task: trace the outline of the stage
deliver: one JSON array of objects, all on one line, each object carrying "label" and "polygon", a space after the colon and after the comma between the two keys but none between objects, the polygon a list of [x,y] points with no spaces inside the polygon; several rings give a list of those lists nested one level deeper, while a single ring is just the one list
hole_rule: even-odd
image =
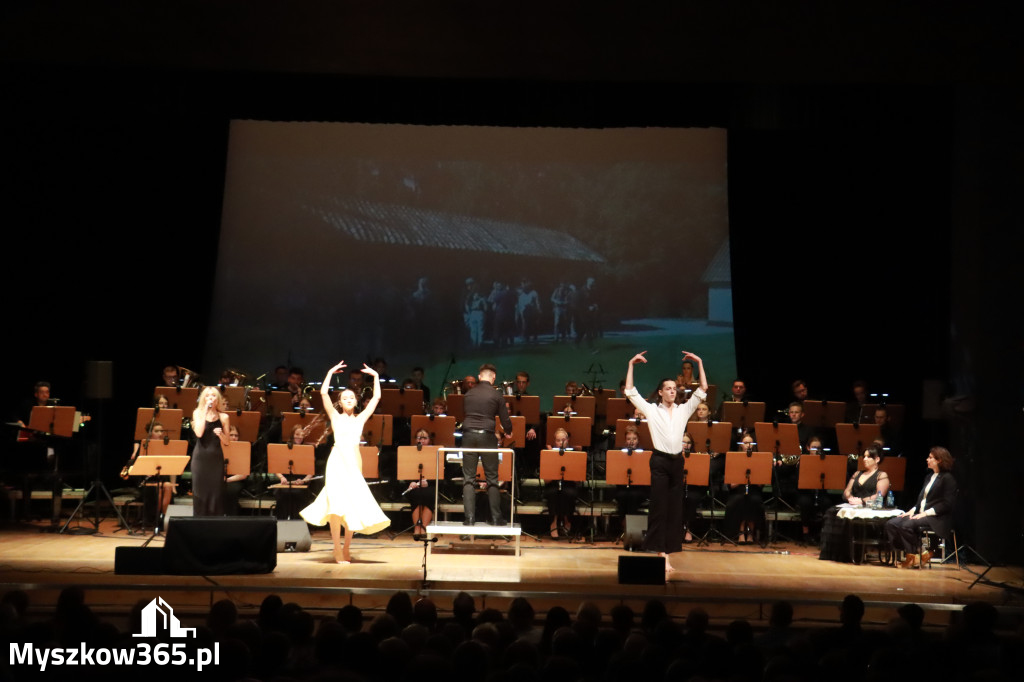
[{"label": "stage", "polygon": [[[557,603],[573,611],[582,600],[593,600],[604,608],[624,601],[638,611],[649,598],[663,599],[673,615],[682,616],[695,605],[703,606],[716,620],[742,618],[763,623],[774,600],[785,599],[793,602],[799,622],[833,622],[839,601],[847,594],[857,594],[869,605],[866,620],[884,624],[900,603],[915,602],[926,608],[928,623],[938,626],[948,622],[949,612],[970,601],[986,601],[1016,609],[1024,606],[1020,568],[992,568],[983,580],[971,587],[981,567],[958,570],[953,562],[919,570],[901,570],[872,561],[859,565],[818,560],[816,548],[786,542],[769,546],[689,545],[671,557],[674,568],[663,585],[619,584],[619,556],[649,556],[627,552],[617,542],[571,543],[521,537],[521,556],[515,557],[513,538],[478,537],[472,542],[461,542],[454,536],[442,536],[429,553],[424,577],[425,546],[407,533],[392,538],[386,531],[372,538],[355,537],[352,565],[334,564],[327,530],[314,531],[310,552],[278,552],[276,570],[266,574],[202,576],[115,575],[115,549],[119,546],[143,546],[148,534],[127,535],[114,521],[103,520],[97,534],[77,534],[93,528],[90,523],[72,524],[64,534],[53,532],[48,523],[16,524],[0,529],[0,592],[16,589],[28,590],[33,607],[51,608],[61,587],[72,585],[85,588],[89,605],[113,618],[124,614],[133,603],[160,595],[180,611],[200,618],[217,599],[232,598],[243,612],[255,610],[266,595],[276,593],[315,612],[329,614],[352,602],[370,614],[383,608],[391,594],[399,590],[431,596],[441,609],[449,609],[452,597],[463,589],[477,597],[477,608],[493,607],[504,611],[510,599],[525,595],[540,612]],[[148,546],[161,546],[165,539],[158,535]]]}]

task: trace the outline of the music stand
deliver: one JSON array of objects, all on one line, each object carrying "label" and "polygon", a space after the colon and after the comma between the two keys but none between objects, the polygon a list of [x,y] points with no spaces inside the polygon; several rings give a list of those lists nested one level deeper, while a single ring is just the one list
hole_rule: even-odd
[{"label": "music stand", "polygon": [[181,435],[183,415],[183,410],[174,408],[138,408],[135,427],[134,440],[142,441],[148,439],[151,426],[157,421],[164,427],[166,437],[171,440],[181,440]]},{"label": "music stand", "polygon": [[802,422],[818,430],[826,430],[834,428],[837,423],[844,421],[847,407],[847,403],[842,401],[829,401],[803,400],[804,418]]},{"label": "music stand", "polygon": [[230,425],[236,426],[239,436],[239,441],[245,441],[251,443],[256,441],[259,435],[260,413],[255,410],[244,411],[240,410],[236,410],[230,416]]},{"label": "music stand", "polygon": [[[157,525],[152,535],[141,545],[145,547],[162,532],[164,517],[162,510],[163,478],[173,476],[180,476],[191,458],[186,455],[147,455],[137,457],[134,464],[129,470],[129,475],[153,476],[159,484],[158,491],[157,509],[162,511],[157,515]],[[181,443],[186,449],[188,444],[184,441],[170,441],[164,445],[172,449],[171,443]],[[156,446],[159,441],[153,441],[150,446]],[[176,445],[172,447],[176,450],[181,446]]]},{"label": "music stand", "polygon": [[[687,431],[691,438],[694,452],[707,453],[714,459],[731,449],[732,437],[732,423],[723,421],[715,422],[701,422],[689,421],[687,425]],[[716,502],[724,507],[720,500],[715,496],[715,488],[712,484],[717,482],[711,481],[709,476],[708,491],[711,499],[710,504],[712,511]]]},{"label": "music stand", "polygon": [[393,415],[375,414],[369,417],[364,425],[362,435],[363,443],[372,444],[378,448],[382,446],[389,446],[393,444]]},{"label": "music stand", "polygon": [[277,417],[292,411],[293,407],[292,393],[289,391],[270,391],[265,394],[266,406],[266,414],[271,417]]},{"label": "music stand", "polygon": [[607,423],[617,422],[621,420],[633,420],[636,412],[636,409],[628,399],[624,398],[617,398],[613,397],[608,399],[605,405]]},{"label": "music stand", "polygon": [[[905,488],[907,459],[893,456],[884,458],[879,465],[879,469],[884,472],[889,476],[889,488],[895,492],[902,492]],[[863,458],[858,460],[859,468],[863,466]]]},{"label": "music stand", "polygon": [[[748,496],[750,485],[763,486],[771,484],[774,466],[774,459],[771,452],[759,452],[731,451],[726,453],[725,470],[725,483],[730,486],[744,485],[744,494]],[[762,547],[768,544],[769,538],[763,538]]]},{"label": "music stand", "polygon": [[233,386],[230,385],[218,387],[225,399],[228,411],[241,410],[245,408],[245,403],[247,387],[243,386]]},{"label": "music stand", "polygon": [[44,434],[70,438],[77,429],[76,422],[76,408],[72,406],[33,406],[29,420],[28,429]]},{"label": "music stand", "polygon": [[809,454],[800,456],[799,464],[798,489],[803,490],[814,490],[816,504],[820,495],[827,490],[843,489],[846,482],[847,457],[842,455]]},{"label": "music stand", "polygon": [[319,414],[308,411],[282,413],[281,439],[284,444],[292,440],[292,432],[296,426],[302,427],[304,433],[303,444],[316,445],[326,433],[328,422],[324,413]]},{"label": "music stand", "polygon": [[[397,451],[397,479],[401,481],[438,481],[444,479],[444,470],[439,451],[442,446],[436,445],[421,446],[413,445],[399,445]],[[407,531],[416,528],[414,524],[392,535],[392,540]],[[411,489],[407,489],[401,493],[403,497]]]},{"label": "music stand", "polygon": [[609,449],[606,453],[606,483],[613,485],[638,486],[649,486],[651,482],[650,467],[651,451],[642,449],[631,450]]},{"label": "music stand", "polygon": [[230,442],[222,448],[224,459],[225,473],[225,477],[240,476],[249,476],[251,472],[251,443],[240,440]]},{"label": "music stand", "polygon": [[835,427],[839,450],[841,455],[859,455],[880,436],[880,426],[875,424],[859,424],[837,423]]},{"label": "music stand", "polygon": [[419,415],[412,415],[410,432],[411,444],[415,445],[416,434],[421,430],[426,430],[430,435],[431,443],[437,446],[455,447],[455,435],[456,419],[451,416]]},{"label": "music stand", "polygon": [[454,417],[459,424],[465,420],[464,398],[464,394],[450,394],[445,397],[446,403],[446,414]]},{"label": "music stand", "polygon": [[[268,465],[268,472],[289,475],[311,476],[315,474],[315,449],[314,445],[272,443],[267,445]],[[303,490],[308,489],[308,484],[294,484],[289,477],[287,484],[276,483],[268,486],[268,489],[277,489],[286,490],[290,493],[294,490]],[[288,502],[289,512],[287,520],[291,520],[291,509],[293,502]]]},{"label": "music stand", "polygon": [[186,410],[190,413],[196,407],[199,394],[199,389],[195,387],[175,387],[161,386],[155,388],[154,397],[156,401],[161,396],[165,396],[171,409],[177,409]]},{"label": "music stand", "polygon": [[[544,481],[558,481],[558,495],[563,494],[563,483],[567,481],[578,482],[583,482],[587,480],[586,472],[588,463],[587,453],[581,450],[545,449],[540,452],[540,461],[539,476]],[[572,514],[575,515],[576,499],[572,499]],[[548,510],[554,516],[554,510]]]},{"label": "music stand", "polygon": [[719,416],[720,420],[730,422],[736,426],[738,433],[742,433],[752,427],[755,423],[764,421],[766,407],[764,402],[756,402],[746,401],[740,402],[728,401],[722,403]]},{"label": "music stand", "polygon": [[595,415],[597,419],[607,419],[607,401],[617,396],[617,391],[613,389],[595,388],[592,392],[595,399]]},{"label": "music stand", "polygon": [[550,415],[547,420],[547,434],[551,437],[559,427],[565,429],[569,437],[569,442],[572,447],[589,447],[591,443],[592,419],[588,417]]},{"label": "music stand", "polygon": [[730,450],[732,434],[732,422],[687,422],[687,430],[691,437],[695,451],[711,454],[721,454]]},{"label": "music stand", "polygon": [[588,417],[592,420],[594,419],[596,410],[596,399],[592,396],[581,396],[555,395],[552,400],[553,413],[560,414],[564,414],[564,409],[569,405],[572,416],[584,417]]},{"label": "music stand", "polygon": [[258,412],[264,418],[267,414],[267,407],[266,398],[268,391],[260,389],[251,389],[248,396],[249,402],[249,409]]},{"label": "music stand", "polygon": [[[526,441],[526,421],[525,417],[519,416],[509,416],[513,428],[511,432],[504,435],[511,438],[504,441],[506,447],[525,447]],[[495,425],[496,431],[500,431],[500,418],[495,416]]]},{"label": "music stand", "polygon": [[[798,426],[794,424],[780,424],[772,422],[755,422],[755,434],[756,442],[762,446],[769,445],[772,449],[774,459],[779,460],[783,457],[798,457],[801,453],[799,441]],[[791,512],[796,510],[782,499],[781,486],[779,482],[778,467],[773,466],[773,497],[771,501],[774,514],[774,522],[769,543],[776,537],[785,537],[778,533],[778,508],[780,504],[785,505]]]},{"label": "music stand", "polygon": [[[380,451],[376,446],[364,445],[359,446],[361,461],[361,473],[365,479],[370,478],[375,479],[379,479],[379,457]],[[377,483],[385,483],[388,481],[378,481],[374,483],[368,483],[369,486]]]},{"label": "music stand", "polygon": [[525,423],[532,424],[540,424],[540,400],[539,396],[518,395],[506,395],[504,398],[510,416],[519,416],[524,417]]},{"label": "music stand", "polygon": [[[684,485],[683,494],[683,504],[689,504],[688,493],[688,486],[692,483],[698,486],[708,486],[710,475],[710,466],[711,456],[705,453],[683,453],[683,481]],[[708,531],[698,541],[698,545],[709,543],[707,537],[713,533],[718,535],[724,540],[728,539],[715,529],[713,507]],[[692,531],[688,526],[684,526],[684,532]]]},{"label": "music stand", "polygon": [[414,415],[421,415],[423,411],[423,391],[419,389],[382,389],[381,398],[375,411],[378,414],[385,414],[401,418],[408,418]]},{"label": "music stand", "polygon": [[874,412],[879,408],[885,408],[889,418],[889,422],[893,428],[900,430],[903,424],[905,415],[905,405],[896,403],[891,404],[887,403],[867,403],[862,406],[860,413],[860,421],[874,424]]},{"label": "music stand", "polygon": [[639,442],[642,449],[649,450],[653,450],[653,443],[650,431],[649,425],[646,419],[639,420],[631,419],[620,419],[615,422],[616,425],[614,447],[618,449],[625,448],[625,439],[626,427],[632,424],[637,427]]}]

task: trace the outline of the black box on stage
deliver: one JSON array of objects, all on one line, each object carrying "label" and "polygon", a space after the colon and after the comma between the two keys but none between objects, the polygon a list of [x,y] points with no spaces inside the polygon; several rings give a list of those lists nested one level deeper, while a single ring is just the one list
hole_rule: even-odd
[{"label": "black box on stage", "polygon": [[311,538],[307,524],[302,520],[277,520],[277,552],[308,552],[311,547]]},{"label": "black box on stage", "polygon": [[619,555],[618,560],[618,584],[650,585],[665,585],[666,562],[665,557],[658,555],[633,555]]},{"label": "black box on stage", "polygon": [[163,562],[163,547],[149,547],[117,546],[115,550],[115,574],[124,575],[161,575],[165,573]]},{"label": "black box on stage", "polygon": [[164,565],[169,575],[215,575],[269,573],[276,569],[277,531],[276,519],[269,517],[174,517],[169,522],[164,551]]},{"label": "black box on stage", "polygon": [[648,528],[648,516],[643,514],[625,515],[625,528],[623,536],[623,547],[629,551],[636,551],[642,549],[644,537]]}]

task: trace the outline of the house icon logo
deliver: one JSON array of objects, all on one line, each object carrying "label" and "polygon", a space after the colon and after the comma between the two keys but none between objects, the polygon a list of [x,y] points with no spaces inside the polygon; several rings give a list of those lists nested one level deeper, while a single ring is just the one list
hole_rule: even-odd
[{"label": "house icon logo", "polygon": [[173,608],[160,597],[156,597],[142,610],[141,627],[142,632],[133,634],[133,637],[154,637],[165,634],[171,637],[196,637],[196,628],[182,628],[178,618],[174,615]]}]

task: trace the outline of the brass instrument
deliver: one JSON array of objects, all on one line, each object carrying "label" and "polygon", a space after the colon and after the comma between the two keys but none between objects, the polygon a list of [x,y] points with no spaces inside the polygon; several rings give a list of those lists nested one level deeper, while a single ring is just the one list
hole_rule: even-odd
[{"label": "brass instrument", "polygon": [[779,455],[778,459],[783,465],[790,466],[798,464],[800,459],[800,455]]},{"label": "brass instrument", "polygon": [[181,387],[186,388],[192,386],[200,388],[203,388],[202,384],[198,383],[197,378],[198,380],[199,375],[198,373],[182,366],[177,366],[178,372],[181,379]]},{"label": "brass instrument", "polygon": [[249,378],[247,374],[239,370],[229,368],[223,371],[221,379],[230,379],[226,383],[226,385],[239,386],[247,385],[247,379]]}]

